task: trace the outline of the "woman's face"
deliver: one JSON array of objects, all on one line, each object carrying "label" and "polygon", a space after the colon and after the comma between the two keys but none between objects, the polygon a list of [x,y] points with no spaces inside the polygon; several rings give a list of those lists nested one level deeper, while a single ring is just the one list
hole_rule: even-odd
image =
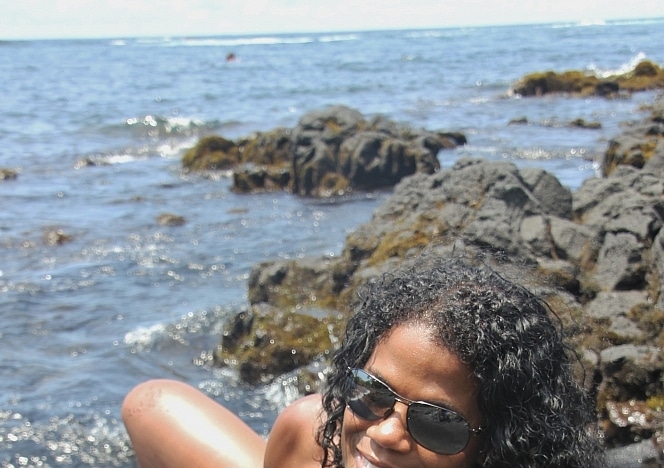
[{"label": "woman's face", "polygon": [[[379,378],[401,396],[413,401],[424,401],[453,409],[466,418],[473,429],[482,426],[482,419],[477,403],[477,382],[470,369],[453,354],[433,340],[426,326],[415,324],[398,326],[377,345],[363,370]],[[443,455],[427,450],[412,439],[406,428],[407,405],[397,402],[392,413],[385,418],[377,421],[368,421],[357,417],[348,407],[345,411],[342,425],[341,444],[345,468],[378,467],[382,468],[433,467],[469,467],[477,463],[481,436],[472,436],[467,446],[462,452],[452,455]]]}]

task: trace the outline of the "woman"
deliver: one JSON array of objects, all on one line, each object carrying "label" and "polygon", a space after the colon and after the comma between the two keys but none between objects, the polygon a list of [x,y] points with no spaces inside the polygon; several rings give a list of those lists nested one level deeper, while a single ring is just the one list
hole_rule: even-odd
[{"label": "woman", "polygon": [[560,335],[550,320],[547,307],[535,296],[484,267],[474,268],[459,260],[422,260],[417,267],[401,270],[370,287],[348,323],[342,345],[334,356],[326,393],[300,399],[280,413],[266,443],[235,416],[194,389],[175,382],[153,381],[138,387],[127,396],[122,413],[141,466],[316,467],[362,468],[367,467],[590,467],[596,465],[600,449],[587,430],[593,415],[583,392],[572,378],[570,363]]}]

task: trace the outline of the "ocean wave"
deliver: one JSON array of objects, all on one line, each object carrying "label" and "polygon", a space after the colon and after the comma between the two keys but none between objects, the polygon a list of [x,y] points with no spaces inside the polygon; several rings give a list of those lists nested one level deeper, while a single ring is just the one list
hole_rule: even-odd
[{"label": "ocean wave", "polygon": [[586,68],[593,74],[600,78],[606,78],[612,76],[618,75],[622,75],[630,72],[634,70],[639,63],[648,58],[644,52],[639,52],[627,62],[623,64],[616,69],[603,69],[599,67],[595,64],[591,64]]},{"label": "ocean wave", "polygon": [[179,37],[175,38],[169,37],[157,38],[123,39],[112,39],[108,45],[120,47],[135,45],[146,45],[150,46],[154,45],[166,47],[226,47],[278,45],[336,42],[359,40],[360,36],[356,33],[343,33],[335,34],[323,33],[321,34],[284,35],[243,36],[233,37]]},{"label": "ocean wave", "polygon": [[113,153],[111,154],[98,154],[87,156],[78,160],[74,165],[74,169],[78,170],[84,167],[93,166],[103,166],[121,164],[129,163],[135,161],[140,158],[136,155],[132,155],[127,153]]},{"label": "ocean wave", "polygon": [[196,138],[177,143],[173,142],[167,142],[149,146],[144,146],[132,148],[126,148],[121,151],[111,151],[107,153],[98,153],[87,155],[78,159],[74,164],[74,169],[79,170],[88,167],[112,166],[126,164],[145,160],[151,157],[156,157],[171,158],[178,157],[187,149],[191,147],[196,143]]},{"label": "ocean wave", "polygon": [[240,126],[240,122],[233,120],[224,122],[215,119],[207,121],[189,117],[166,117],[150,114],[142,116],[137,116],[126,118],[119,122],[102,127],[99,131],[106,136],[112,138],[117,142],[124,138],[129,138],[129,142],[121,147],[104,149],[83,155],[75,162],[75,169],[79,169],[89,166],[100,166],[124,164],[157,156],[167,158],[180,156],[183,151],[195,145],[199,138],[212,133],[217,133]]},{"label": "ocean wave", "polygon": [[606,26],[606,21],[602,19],[584,19],[575,24],[578,26],[584,27],[591,26]]},{"label": "ocean wave", "polygon": [[618,25],[622,26],[627,25],[637,25],[639,26],[644,25],[648,25],[662,23],[664,22],[664,16],[660,17],[648,18],[636,18],[615,20],[611,20],[609,23],[612,25]]},{"label": "ocean wave", "polygon": [[162,337],[166,332],[167,328],[166,324],[159,323],[148,327],[140,327],[125,334],[123,341],[124,344],[138,350],[145,350],[151,348],[156,341],[158,337]]},{"label": "ocean wave", "polygon": [[226,47],[249,46],[280,45],[278,44],[302,44],[315,42],[317,40],[312,36],[278,36],[273,36],[239,37],[233,38],[224,37],[216,38],[181,38],[165,41],[161,44],[168,47]]},{"label": "ocean wave", "polygon": [[201,131],[218,127],[222,124],[217,120],[207,122],[199,119],[186,117],[167,117],[148,115],[143,116],[126,118],[122,123],[122,125],[139,131],[148,133],[152,136],[156,136],[155,131],[159,136],[172,135],[190,136]]},{"label": "ocean wave", "polygon": [[476,28],[472,27],[453,27],[455,28],[431,29],[413,30],[405,32],[404,37],[411,39],[430,38],[453,38],[467,35]]},{"label": "ocean wave", "polygon": [[586,27],[622,26],[637,25],[637,26],[655,24],[664,22],[664,17],[657,17],[653,18],[643,18],[621,19],[617,19],[607,20],[598,18],[594,19],[584,19],[574,22],[554,23],[549,26],[555,29],[565,28]]},{"label": "ocean wave", "polygon": [[223,325],[227,318],[239,312],[237,308],[230,306],[225,307],[215,307],[211,309],[190,312],[173,322],[161,322],[148,326],[140,326],[126,333],[123,339],[124,344],[138,351],[148,350],[158,344],[163,349],[167,343],[172,342],[187,344],[189,339],[202,334],[207,335],[220,336]]},{"label": "ocean wave", "polygon": [[325,35],[318,37],[318,41],[322,43],[329,42],[352,41],[357,40],[361,37],[356,34],[336,34],[332,35]]},{"label": "ocean wave", "polygon": [[568,22],[558,23],[554,23],[547,25],[553,29],[575,28],[582,27],[596,27],[607,26],[606,20],[600,19],[581,19],[583,20]]}]

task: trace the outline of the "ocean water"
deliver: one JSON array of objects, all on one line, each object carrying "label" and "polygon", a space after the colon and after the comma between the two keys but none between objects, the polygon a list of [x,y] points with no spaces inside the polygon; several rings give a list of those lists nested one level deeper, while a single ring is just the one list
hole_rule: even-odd
[{"label": "ocean water", "polygon": [[[251,266],[263,260],[340,254],[345,237],[364,221],[390,192],[362,193],[336,200],[301,199],[286,193],[233,195],[228,174],[187,174],[181,170],[180,156],[202,136],[212,133],[234,138],[281,126],[293,127],[305,112],[334,104],[352,105],[368,117],[378,114],[414,127],[464,132],[470,143],[439,155],[444,168],[463,156],[512,161],[517,165],[544,167],[574,191],[585,179],[597,176],[598,164],[610,138],[619,132],[622,122],[642,117],[641,107],[654,99],[653,91],[615,100],[553,96],[525,100],[508,94],[511,83],[528,72],[548,70],[589,69],[601,74],[629,70],[644,57],[664,65],[664,19],[605,23],[253,36],[0,42],[0,167],[18,171],[17,180],[0,181],[0,466],[134,466],[131,447],[119,417],[121,401],[131,387],[149,378],[166,377],[189,381],[240,414],[257,432],[266,435],[278,411],[297,395],[287,376],[269,386],[250,387],[240,383],[232,371],[210,367],[208,358],[225,320],[246,305],[246,285]],[[185,216],[185,226],[163,227],[155,221],[162,212]],[[565,124],[578,118],[603,124],[600,130],[571,128]],[[58,231],[70,239],[61,244],[49,242]],[[527,118],[527,125],[510,125],[511,120]],[[237,60],[225,61],[230,51]]]}]

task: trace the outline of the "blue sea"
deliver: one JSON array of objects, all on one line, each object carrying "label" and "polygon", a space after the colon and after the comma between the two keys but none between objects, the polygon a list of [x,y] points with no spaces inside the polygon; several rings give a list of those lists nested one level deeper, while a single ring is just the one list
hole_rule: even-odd
[{"label": "blue sea", "polygon": [[[525,99],[510,95],[510,87],[520,76],[537,71],[587,70],[602,74],[630,71],[643,58],[664,66],[664,19],[596,23],[305,34],[198,37],[115,38],[100,40],[0,41],[0,167],[17,171],[17,179],[0,181],[0,466],[135,466],[131,446],[120,419],[120,405],[129,388],[149,378],[176,378],[197,386],[241,415],[257,431],[266,436],[279,409],[298,396],[289,375],[270,385],[253,387],[242,384],[232,370],[211,367],[209,358],[225,320],[246,306],[247,281],[252,265],[265,260],[340,254],[347,235],[366,220],[390,192],[359,193],[333,200],[302,199],[286,193],[239,195],[232,193],[229,174],[187,174],[179,162],[184,151],[208,133],[236,138],[282,126],[293,127],[305,112],[343,103],[370,117],[379,114],[409,126],[465,133],[468,145],[438,154],[444,168],[465,155],[546,168],[574,191],[586,179],[595,177],[609,139],[620,132],[623,122],[644,117],[642,106],[654,100],[654,91],[614,100],[557,96]],[[164,227],[156,219],[165,212],[186,217],[184,226]],[[569,127],[574,119],[602,123],[599,130]]]}]

